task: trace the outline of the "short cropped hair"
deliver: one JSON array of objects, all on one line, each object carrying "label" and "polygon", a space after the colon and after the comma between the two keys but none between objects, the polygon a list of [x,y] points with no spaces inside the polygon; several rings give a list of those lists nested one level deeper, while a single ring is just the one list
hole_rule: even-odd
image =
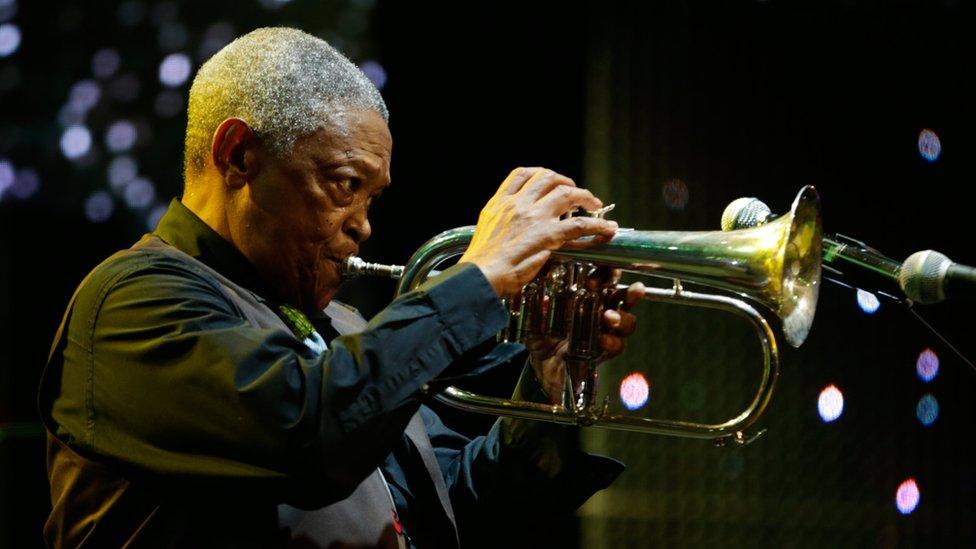
[{"label": "short cropped hair", "polygon": [[202,65],[195,76],[189,94],[184,166],[185,178],[201,172],[210,153],[213,133],[222,121],[233,116],[245,121],[273,153],[283,155],[289,153],[296,139],[313,133],[327,122],[332,112],[346,108],[374,110],[388,120],[388,110],[378,90],[359,68],[325,41],[295,28],[259,28],[231,42]]}]

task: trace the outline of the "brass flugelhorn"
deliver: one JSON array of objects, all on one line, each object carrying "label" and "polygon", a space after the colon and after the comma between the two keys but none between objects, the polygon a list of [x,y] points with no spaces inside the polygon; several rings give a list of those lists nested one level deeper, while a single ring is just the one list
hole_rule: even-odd
[{"label": "brass flugelhorn", "polygon": [[[746,301],[727,295],[694,292],[683,289],[682,281],[725,290],[760,303],[781,319],[784,339],[797,348],[805,340],[813,321],[820,284],[822,235],[819,196],[814,187],[806,186],[797,194],[789,213],[763,226],[731,231],[644,231],[621,228],[609,242],[557,249],[535,279],[525,286],[519,296],[505,300],[510,312],[510,324],[498,337],[503,340],[521,342],[534,337],[569,339],[564,389],[561,404],[526,402],[479,395],[450,386],[435,397],[440,401],[463,410],[567,424],[601,427],[744,444],[755,438],[747,436],[744,431],[758,419],[770,401],[779,372],[779,355],[775,333],[766,318]],[[619,308],[625,286],[606,274],[614,269],[674,280],[670,288],[646,288],[645,300],[676,303],[727,311],[745,318],[754,327],[763,350],[763,365],[759,386],[748,407],[721,424],[626,416],[608,412],[609,398],[596,402],[597,365],[602,353],[598,342],[603,311],[607,308]],[[441,263],[464,253],[475,230],[470,225],[443,232],[425,243],[403,267],[371,264],[349,257],[344,270],[348,275],[369,274],[399,278],[397,295],[410,291],[426,280]]]}]

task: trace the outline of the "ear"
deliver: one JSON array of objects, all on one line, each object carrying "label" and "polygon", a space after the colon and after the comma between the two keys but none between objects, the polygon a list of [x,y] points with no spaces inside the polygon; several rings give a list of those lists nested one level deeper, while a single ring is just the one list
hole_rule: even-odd
[{"label": "ear", "polygon": [[229,118],[220,123],[214,133],[212,143],[212,161],[226,184],[230,187],[236,189],[243,187],[249,180],[254,178],[257,168],[255,155],[246,153],[257,144],[253,131],[245,121],[239,118]]}]

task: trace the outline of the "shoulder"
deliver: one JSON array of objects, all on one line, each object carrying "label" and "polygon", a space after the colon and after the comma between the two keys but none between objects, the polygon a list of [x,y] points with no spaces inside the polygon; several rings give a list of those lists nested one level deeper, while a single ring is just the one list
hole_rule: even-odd
[{"label": "shoulder", "polygon": [[179,254],[167,253],[161,249],[135,247],[115,253],[93,269],[78,287],[74,301],[74,318],[86,318],[92,323],[108,301],[115,301],[124,304],[147,303],[155,300],[194,299],[230,306],[230,302],[219,282],[214,276],[194,263],[187,255],[185,259]]}]

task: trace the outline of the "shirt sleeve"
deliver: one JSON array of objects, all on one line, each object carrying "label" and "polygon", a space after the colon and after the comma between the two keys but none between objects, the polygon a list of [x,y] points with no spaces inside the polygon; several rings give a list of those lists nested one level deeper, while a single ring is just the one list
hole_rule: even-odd
[{"label": "shirt sleeve", "polygon": [[[571,514],[596,492],[609,486],[624,470],[624,464],[611,458],[582,452],[577,446],[575,436],[576,428],[549,422],[503,417],[497,420],[487,435],[470,439],[446,427],[433,410],[422,406],[421,412],[452,500],[462,546],[477,541],[477,545],[503,543],[513,528],[543,528],[546,521]],[[547,400],[530,367],[526,364],[512,398],[538,402]],[[502,537],[488,539],[494,533]]]},{"label": "shirt sleeve", "polygon": [[457,265],[413,292],[401,296],[370,322],[362,333],[336,338],[326,353],[317,356],[285,329],[254,327],[214,279],[176,260],[149,254],[135,254],[104,267],[79,291],[69,318],[60,374],[60,389],[52,398],[51,413],[61,438],[85,453],[144,472],[176,479],[251,481],[283,490],[306,505],[319,505],[342,499],[382,462],[421,403],[421,386],[470,362],[463,359],[495,336],[506,320],[505,310],[480,270],[474,265]]}]

